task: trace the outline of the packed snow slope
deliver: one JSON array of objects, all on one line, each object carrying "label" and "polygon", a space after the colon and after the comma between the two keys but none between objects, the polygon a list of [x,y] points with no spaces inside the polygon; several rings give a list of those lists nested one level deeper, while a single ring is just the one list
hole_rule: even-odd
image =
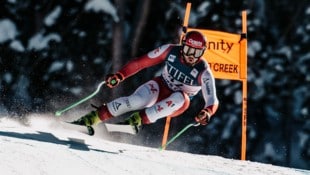
[{"label": "packed snow slope", "polygon": [[161,151],[157,149],[115,142],[104,140],[102,136],[96,135],[92,137],[64,127],[55,119],[51,117],[38,117],[33,116],[29,120],[26,125],[14,120],[9,119],[6,117],[0,117],[0,156],[1,160],[0,169],[0,173],[4,175],[55,175],[70,174],[79,175],[92,174],[90,175],[115,174],[153,175],[163,174],[168,175],[172,174],[181,175],[234,175],[239,174],[256,175],[301,175],[310,174],[308,170],[300,170],[253,162],[228,159],[216,156],[199,155],[173,151]]}]

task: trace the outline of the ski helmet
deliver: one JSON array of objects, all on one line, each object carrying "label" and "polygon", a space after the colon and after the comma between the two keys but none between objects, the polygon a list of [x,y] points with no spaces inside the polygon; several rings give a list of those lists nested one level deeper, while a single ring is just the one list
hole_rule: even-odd
[{"label": "ski helmet", "polygon": [[182,38],[183,52],[185,55],[192,55],[197,58],[200,58],[203,54],[206,48],[207,41],[206,37],[203,36],[200,32],[196,31],[189,31],[191,32],[187,32],[183,38]]}]

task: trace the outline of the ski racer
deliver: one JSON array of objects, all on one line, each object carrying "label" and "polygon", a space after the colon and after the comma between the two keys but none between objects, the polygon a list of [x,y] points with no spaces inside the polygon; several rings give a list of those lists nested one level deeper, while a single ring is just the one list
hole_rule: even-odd
[{"label": "ski racer", "polygon": [[216,93],[215,80],[208,64],[202,57],[206,49],[207,41],[205,37],[198,31],[191,31],[186,33],[182,39],[181,44],[166,44],[142,56],[136,58],[130,61],[122,67],[119,71],[114,74],[107,75],[105,80],[106,84],[109,88],[114,88],[121,82],[143,69],[156,65],[160,63],[165,63],[160,77],[156,77],[141,85],[131,95],[115,99],[101,106],[72,123],[88,126],[91,126],[132,111],[134,112],[121,124],[130,124],[136,133],[140,130],[142,125],[156,122],[157,120],[168,116],[172,117],[176,117],[180,115],[188,109],[192,97],[196,95],[201,89],[205,103],[204,108],[194,117],[195,121],[203,125],[208,124],[211,117],[217,110],[219,103]]}]

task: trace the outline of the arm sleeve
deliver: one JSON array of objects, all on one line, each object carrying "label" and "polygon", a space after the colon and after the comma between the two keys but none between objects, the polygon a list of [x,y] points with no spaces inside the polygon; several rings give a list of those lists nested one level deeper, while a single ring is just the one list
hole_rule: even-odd
[{"label": "arm sleeve", "polygon": [[219,104],[219,102],[216,93],[215,80],[213,75],[210,69],[208,67],[202,74],[201,76],[202,92],[205,103],[204,109],[206,109],[209,113],[211,116],[217,111]]},{"label": "arm sleeve", "polygon": [[171,45],[167,44],[168,45],[164,45],[154,50],[149,52],[149,53],[142,56],[136,58],[130,61],[123,66],[118,72],[122,74],[124,78],[127,78],[135,74],[145,68],[153,66],[158,64],[164,61],[167,55],[171,49],[172,47]]}]

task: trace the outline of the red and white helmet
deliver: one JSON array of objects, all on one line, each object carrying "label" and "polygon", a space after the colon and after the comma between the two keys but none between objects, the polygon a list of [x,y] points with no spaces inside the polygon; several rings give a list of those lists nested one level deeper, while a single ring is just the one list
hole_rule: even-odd
[{"label": "red and white helmet", "polygon": [[203,54],[206,48],[207,40],[200,32],[196,31],[189,31],[191,32],[187,32],[183,38],[182,38],[183,52],[185,55],[192,55],[197,58],[200,58]]},{"label": "red and white helmet", "polygon": [[206,39],[200,32],[196,31],[189,31],[191,32],[187,32],[185,36],[184,36],[182,40],[182,44],[184,45],[184,44],[194,48],[201,49],[203,49],[207,46],[206,45],[207,40]]}]

